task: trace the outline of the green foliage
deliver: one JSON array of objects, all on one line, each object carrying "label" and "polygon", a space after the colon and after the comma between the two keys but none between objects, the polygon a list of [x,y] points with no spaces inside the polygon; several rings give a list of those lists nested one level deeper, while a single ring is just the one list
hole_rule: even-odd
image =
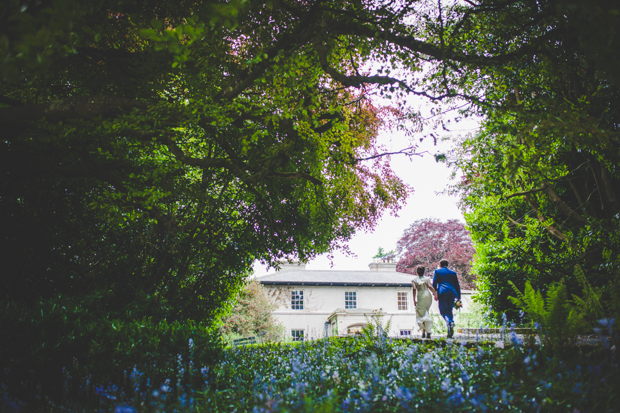
[{"label": "green foliage", "polygon": [[393,250],[387,251],[385,250],[381,247],[379,247],[377,253],[371,258],[382,259],[393,259],[395,255],[395,251]]},{"label": "green foliage", "polygon": [[[458,110],[460,115],[485,115],[482,132],[466,141],[456,165],[465,173],[460,189],[477,252],[474,271],[479,277],[480,298],[498,314],[509,307],[507,279],[541,288],[564,277],[568,294],[580,285],[570,269],[580,262],[589,282],[605,294],[617,294],[617,284],[607,287],[620,273],[620,231],[618,115],[618,10],[616,2],[574,0],[540,3],[490,1],[453,3],[437,10],[434,2],[384,3],[373,5],[358,1],[182,2],[159,1],[63,0],[34,4],[9,0],[0,12],[0,174],[0,210],[7,219],[0,221],[0,248],[5,256],[0,291],[8,312],[32,311],[35,315],[48,304],[76,306],[87,320],[118,320],[130,324],[151,316],[154,324],[219,319],[224,302],[237,292],[255,259],[274,264],[283,257],[309,258],[344,245],[358,229],[371,229],[385,210],[397,210],[409,189],[393,174],[376,144],[378,130],[392,120],[397,128],[418,133],[422,128],[419,114],[404,107],[379,109],[368,100],[376,94],[396,102],[410,92],[450,104],[452,98],[465,97],[474,106]],[[38,329],[53,338],[46,346],[72,348],[45,321]],[[8,329],[12,346],[28,348],[27,340]],[[373,76],[360,73],[370,60],[380,67]],[[84,329],[74,316],[67,331]]]},{"label": "green foliage", "polygon": [[552,283],[544,299],[540,291],[535,291],[529,282],[526,282],[523,294],[511,282],[511,285],[518,296],[508,298],[526,313],[540,329],[541,334],[544,338],[545,344],[553,351],[568,346],[574,345],[578,333],[583,331],[584,327],[583,314],[574,308],[567,295],[565,283]]},{"label": "green foliage", "polygon": [[580,267],[576,265],[575,270],[576,276],[583,288],[582,297],[572,294],[573,300],[569,299],[566,287],[563,282],[551,284],[544,298],[541,291],[536,291],[528,281],[522,294],[513,282],[509,282],[518,297],[509,297],[513,304],[522,309],[525,313],[536,325],[538,330],[544,338],[546,344],[551,350],[555,350],[574,345],[579,333],[590,333],[592,327],[604,313],[600,300],[602,293],[599,288],[593,288],[587,281]]},{"label": "green foliage", "polygon": [[191,386],[176,387],[180,365],[165,384],[148,379],[148,375],[136,369],[127,372],[126,391],[116,390],[111,386],[103,386],[82,401],[68,398],[68,388],[80,388],[84,396],[89,377],[65,376],[62,402],[28,402],[27,408],[43,410],[76,411],[107,411],[128,407],[145,412],[178,411],[246,412],[268,409],[273,412],[308,411],[343,412],[355,409],[362,412],[400,412],[410,410],[426,412],[494,410],[525,411],[564,411],[568,409],[607,411],[617,405],[619,396],[614,387],[619,379],[618,362],[612,351],[589,347],[551,354],[518,346],[500,350],[492,343],[458,343],[442,340],[387,340],[358,336],[286,344],[272,343],[232,348],[223,351],[220,362],[205,369],[189,364],[189,374],[202,378],[202,382],[193,381]]},{"label": "green foliage", "polygon": [[[433,327],[432,336],[447,334],[448,331],[447,326],[445,321],[441,315],[433,312],[431,314],[433,322]],[[458,319],[458,315],[454,315],[457,317]]]},{"label": "green foliage", "polygon": [[237,338],[255,336],[258,341],[278,341],[283,338],[284,330],[284,326],[278,323],[273,315],[273,311],[278,307],[268,296],[259,282],[252,280],[247,283],[239,293],[229,309],[227,314],[222,318],[222,325],[221,330],[228,343]]},{"label": "green foliage", "polygon": [[392,320],[391,317],[386,321],[383,320],[384,315],[374,314],[370,316],[366,316],[367,322],[363,325],[362,330],[362,336],[369,340],[374,340],[376,339],[385,340],[388,338],[388,334],[390,330]]},{"label": "green foliage", "polygon": [[[483,117],[481,131],[464,139],[453,158],[462,179],[456,186],[477,251],[473,267],[479,278],[480,300],[493,309],[497,317],[504,312],[514,319],[514,307],[507,298],[510,293],[508,279],[522,289],[526,281],[544,291],[552,282],[564,279],[569,293],[581,289],[572,269],[576,263],[582,266],[589,282],[609,297],[608,280],[620,271],[620,205],[617,190],[620,186],[618,133],[617,126],[620,114],[618,70],[609,65],[618,58],[617,37],[607,31],[619,27],[618,5],[607,1],[596,1],[587,6],[582,1],[568,0],[536,9],[530,4],[496,4],[498,9],[453,24],[478,30],[477,38],[462,39],[475,50],[493,50],[501,37],[508,52],[522,35],[544,38],[545,52],[523,55],[469,73],[481,80],[466,80],[459,74],[462,89],[483,98],[485,102],[477,106]],[[610,24],[601,28],[602,20]]]},{"label": "green foliage", "polygon": [[[455,323],[457,327],[478,328],[499,328],[500,326],[493,319],[487,307],[486,307],[480,303],[473,301],[475,302],[470,302],[467,308],[467,312],[460,310],[454,311]],[[440,319],[439,321],[442,328],[445,330],[445,322]]]},{"label": "green foliage", "polygon": [[[238,292],[256,259],[273,264],[287,255],[307,259],[342,246],[359,228],[371,229],[385,210],[397,210],[409,190],[392,172],[373,145],[386,117],[360,93],[329,81],[316,50],[317,36],[324,32],[319,19],[300,2],[195,2],[98,0],[82,2],[60,0],[33,5],[9,0],[0,13],[0,125],[3,131],[0,154],[0,212],[11,219],[0,221],[0,247],[5,258],[0,284],[0,299],[9,307],[36,314],[49,304],[78,308],[62,327],[75,334],[55,335],[53,319],[42,318],[39,330],[46,347],[60,348],[63,355],[55,365],[31,364],[36,371],[49,367],[57,377],[74,356],[87,366],[90,352],[81,351],[91,320],[113,320],[132,325],[150,317],[152,325],[201,322],[210,326],[221,317],[226,301]],[[325,46],[323,55],[331,67],[344,71],[365,61],[369,54],[366,40],[336,37]],[[34,349],[17,329],[10,329],[6,340],[15,349]],[[27,364],[14,359],[12,371]],[[26,361],[29,352],[16,352]]]},{"label": "green foliage", "polygon": [[572,295],[576,308],[583,314],[584,320],[592,325],[606,314],[602,302],[603,292],[601,288],[592,286],[587,280],[585,274],[580,265],[575,265],[575,275],[582,288],[582,298],[574,294]]},{"label": "green foliage", "polygon": [[[25,309],[13,303],[2,302],[3,309],[0,321],[12,334],[2,334],[0,338],[0,352],[4,355],[0,366],[3,370],[2,382],[7,386],[9,393],[22,400],[34,400],[39,396],[51,396],[51,404],[60,402],[60,396],[78,401],[93,394],[96,386],[117,386],[127,395],[136,394],[144,390],[148,378],[152,383],[163,383],[167,380],[172,380],[172,386],[182,391],[187,387],[200,387],[203,379],[199,369],[206,366],[213,367],[221,357],[223,345],[218,329],[194,321],[176,322],[157,321],[150,318],[128,320],[96,317],[78,302],[71,303],[66,300],[48,300],[31,309]],[[128,376],[134,369],[142,374],[132,382],[128,382]],[[67,377],[88,378],[88,383],[73,381],[67,382]]]},{"label": "green foliage", "polygon": [[617,362],[606,352],[573,352],[565,358],[520,348],[497,350],[492,343],[470,343],[466,345],[453,345],[443,341],[418,342],[407,340],[395,340],[383,343],[379,337],[369,340],[361,335],[353,337],[333,338],[289,345],[272,344],[226,350],[225,362],[214,370],[212,385],[198,403],[213,412],[270,410],[275,412],[296,411],[311,411],[321,405],[326,411],[397,412],[413,410],[423,412],[504,410],[515,411],[585,409],[606,410],[613,407],[619,397],[613,388],[618,377]]}]

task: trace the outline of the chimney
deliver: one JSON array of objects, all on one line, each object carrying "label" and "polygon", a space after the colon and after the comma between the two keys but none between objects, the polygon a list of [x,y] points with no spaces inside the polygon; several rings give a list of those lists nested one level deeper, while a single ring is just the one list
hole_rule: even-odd
[{"label": "chimney", "polygon": [[279,262],[279,266],[280,268],[275,270],[281,272],[295,270],[305,270],[306,264],[299,262],[301,261],[295,260],[291,260],[293,261],[281,261]]},{"label": "chimney", "polygon": [[390,259],[374,259],[369,265],[370,271],[379,272],[396,272],[396,266],[397,264]]}]

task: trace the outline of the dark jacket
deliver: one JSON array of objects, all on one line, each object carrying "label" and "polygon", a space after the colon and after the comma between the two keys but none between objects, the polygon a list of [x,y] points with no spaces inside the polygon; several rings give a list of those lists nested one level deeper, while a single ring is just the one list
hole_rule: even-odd
[{"label": "dark jacket", "polygon": [[432,285],[439,295],[446,293],[452,292],[456,297],[459,301],[461,298],[461,294],[460,285],[457,277],[457,273],[445,267],[439,269],[435,270],[434,275],[433,281]]}]

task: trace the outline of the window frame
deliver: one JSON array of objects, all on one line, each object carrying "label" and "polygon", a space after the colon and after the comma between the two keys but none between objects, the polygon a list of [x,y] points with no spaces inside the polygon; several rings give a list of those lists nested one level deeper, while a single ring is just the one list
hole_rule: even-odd
[{"label": "window frame", "polygon": [[294,310],[304,310],[304,291],[302,290],[291,290],[291,309]]},{"label": "window frame", "polygon": [[397,305],[398,311],[409,311],[409,292],[397,291]]},{"label": "window frame", "polygon": [[357,291],[345,291],[345,309],[356,309],[357,307]]},{"label": "window frame", "polygon": [[305,330],[303,329],[291,329],[291,337],[292,341],[297,342],[301,342],[305,341]]}]

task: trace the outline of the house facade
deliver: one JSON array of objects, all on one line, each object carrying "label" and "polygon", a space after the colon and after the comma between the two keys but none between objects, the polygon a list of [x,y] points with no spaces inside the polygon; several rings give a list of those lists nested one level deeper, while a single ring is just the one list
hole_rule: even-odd
[{"label": "house facade", "polygon": [[[417,334],[412,292],[411,275],[396,272],[396,264],[388,262],[372,262],[367,271],[306,270],[303,263],[282,264],[280,270],[257,279],[278,307],[274,312],[274,316],[285,326],[286,334],[294,340],[314,339],[323,337],[353,334],[360,331],[364,325],[375,319],[380,320],[383,325],[389,325],[388,335],[405,337]],[[465,307],[469,302],[469,292],[463,291],[463,300]],[[433,302],[432,311],[439,315],[437,303]]]}]

